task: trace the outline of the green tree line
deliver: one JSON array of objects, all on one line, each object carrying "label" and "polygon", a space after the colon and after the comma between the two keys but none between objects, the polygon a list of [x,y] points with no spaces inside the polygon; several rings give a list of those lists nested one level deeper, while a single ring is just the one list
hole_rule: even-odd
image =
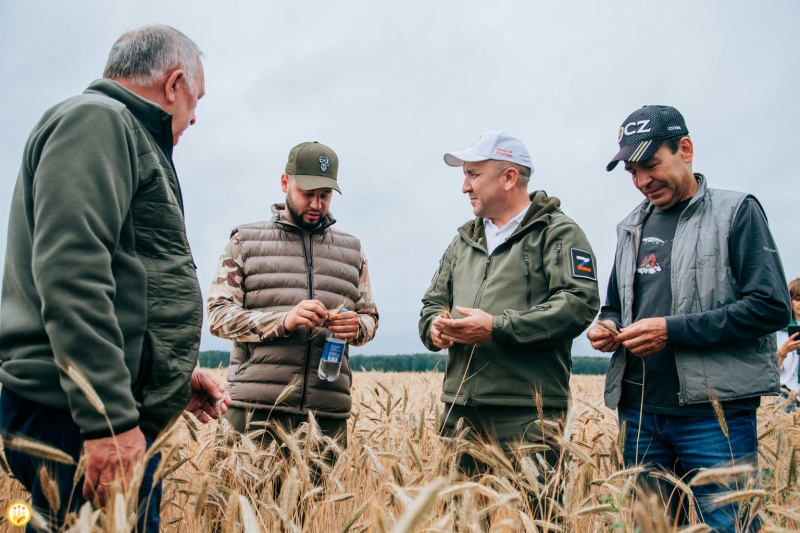
[{"label": "green tree line", "polygon": [[[350,365],[355,370],[372,370],[390,372],[412,372],[435,371],[443,372],[447,356],[436,353],[420,353],[418,354],[386,355],[354,355],[350,357]],[[608,359],[603,357],[572,356],[572,372],[576,374],[597,375],[605,374],[608,367]],[[200,352],[199,361],[202,367],[211,368],[226,367],[228,363],[229,352],[213,350]]]}]

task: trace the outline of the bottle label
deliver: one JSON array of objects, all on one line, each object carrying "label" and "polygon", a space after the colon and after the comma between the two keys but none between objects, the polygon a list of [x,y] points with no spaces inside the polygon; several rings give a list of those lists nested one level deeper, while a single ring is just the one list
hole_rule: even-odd
[{"label": "bottle label", "polygon": [[343,354],[346,343],[342,343],[326,342],[322,356],[322,360],[326,362],[333,363],[340,363],[342,359]]}]

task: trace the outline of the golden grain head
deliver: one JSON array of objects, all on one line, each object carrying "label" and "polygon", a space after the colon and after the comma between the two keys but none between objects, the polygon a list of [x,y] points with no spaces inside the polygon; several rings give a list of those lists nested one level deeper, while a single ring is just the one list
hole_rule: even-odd
[{"label": "golden grain head", "polygon": [[[480,531],[481,521],[491,521],[491,531],[605,531],[616,522],[618,531],[633,531],[637,481],[645,471],[644,467],[623,468],[617,444],[617,415],[603,406],[601,377],[573,376],[573,407],[571,431],[560,431],[571,458],[565,467],[553,470],[543,460],[541,443],[526,443],[518,451],[522,456],[511,462],[498,450],[443,439],[433,430],[441,424],[441,373],[395,374],[372,372],[354,374],[352,394],[355,410],[349,424],[348,447],[343,449],[308,421],[297,432],[280,434],[281,441],[260,447],[236,435],[224,420],[189,429],[185,418],[173,434],[166,433],[158,444],[164,456],[164,492],[161,523],[189,531],[295,531],[299,533],[403,531]],[[718,497],[718,504],[745,502],[760,512],[767,530],[800,530],[800,492],[790,470],[800,471],[800,435],[791,416],[765,409],[759,412],[760,449],[763,468],[761,487],[730,491]],[[88,531],[111,531],[121,513],[87,508],[69,520]],[[496,466],[490,472],[467,481],[458,470],[459,454],[470,450]],[[758,472],[732,468],[698,473],[694,481],[729,482],[750,477]],[[689,482],[667,471],[651,473],[674,486],[674,493],[690,503],[693,499]],[[10,498],[27,498],[16,481],[0,474]],[[707,531],[690,505],[691,522],[680,531]],[[324,460],[327,453],[334,454],[333,464]],[[314,484],[314,471],[320,475],[319,484]]]}]

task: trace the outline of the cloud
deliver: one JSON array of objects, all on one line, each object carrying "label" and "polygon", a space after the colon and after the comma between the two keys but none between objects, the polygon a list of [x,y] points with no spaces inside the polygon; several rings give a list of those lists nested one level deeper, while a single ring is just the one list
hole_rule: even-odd
[{"label": "cloud", "polygon": [[[290,148],[301,141],[318,140],[334,148],[340,156],[343,195],[335,198],[331,208],[341,228],[361,238],[368,256],[381,322],[376,340],[353,353],[408,353],[424,351],[416,331],[420,299],[455,228],[472,216],[470,206],[460,191],[461,171],[443,165],[442,153],[467,146],[482,130],[505,129],[526,140],[534,160],[533,186],[561,198],[564,211],[584,228],[595,250],[603,294],[613,258],[616,223],[641,200],[622,169],[606,174],[604,167],[616,149],[616,130],[631,110],[649,103],[674,105],[684,113],[696,147],[695,169],[706,174],[712,186],[753,192],[765,207],[790,279],[799,275],[792,161],[800,110],[795,103],[799,87],[797,3],[775,1],[768,9],[743,2],[674,2],[668,5],[631,2],[441,2],[425,3],[325,2],[138,2],[125,5],[96,1],[50,2],[0,4],[0,87],[4,96],[0,109],[0,214],[6,214],[26,135],[46,108],[79,91],[100,74],[111,44],[125,30],[154,21],[171,24],[196,40],[206,54],[207,95],[198,107],[198,123],[184,135],[174,154],[187,205],[187,224],[202,286],[206,292],[232,227],[269,216],[269,204],[283,200],[278,181]],[[229,344],[204,333],[202,349],[225,349]],[[0,216],[0,251],[4,251],[7,219]],[[592,352],[581,337],[573,348],[578,355]]]}]

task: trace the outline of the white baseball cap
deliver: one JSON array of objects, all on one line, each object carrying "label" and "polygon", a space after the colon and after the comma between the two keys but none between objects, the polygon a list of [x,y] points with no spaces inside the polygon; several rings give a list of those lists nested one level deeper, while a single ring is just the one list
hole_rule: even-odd
[{"label": "white baseball cap", "polygon": [[444,154],[444,160],[447,165],[460,168],[465,162],[475,162],[489,160],[507,161],[527,167],[533,172],[533,168],[530,154],[521,140],[501,131],[487,131],[480,134],[477,140],[470,145],[466,150]]}]

